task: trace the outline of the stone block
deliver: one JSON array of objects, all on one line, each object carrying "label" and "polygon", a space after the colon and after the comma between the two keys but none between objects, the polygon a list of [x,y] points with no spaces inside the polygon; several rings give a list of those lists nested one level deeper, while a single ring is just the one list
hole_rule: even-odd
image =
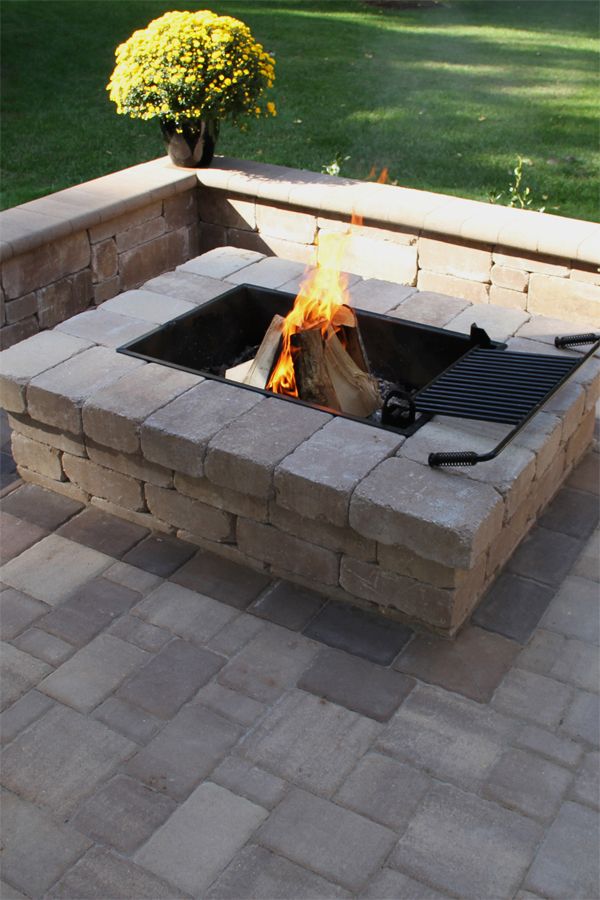
[{"label": "stone block", "polygon": [[271,809],[278,804],[284,795],[287,787],[286,782],[257,766],[253,766],[245,760],[230,755],[214,771],[211,775],[211,781],[266,808]]},{"label": "stone block", "polygon": [[316,897],[320,898],[351,897],[348,892],[315,874],[260,846],[249,844],[240,851],[204,896],[211,899],[236,897],[240,900],[253,900],[258,897]]},{"label": "stone block", "polygon": [[112,469],[143,482],[147,482],[168,488],[172,486],[173,476],[171,471],[147,461],[140,455],[134,455],[124,454],[95,444],[89,440],[86,447],[90,460],[105,468]]},{"label": "stone block", "polygon": [[100,634],[41,682],[40,690],[63,703],[81,712],[88,712],[100,703],[111,693],[130,675],[148,659],[148,653],[112,635]]},{"label": "stone block", "polygon": [[[199,690],[193,701],[246,728],[254,724],[265,712],[266,706],[251,698],[223,686],[213,681]],[[236,758],[230,758],[232,766],[227,768],[230,776],[235,777],[234,772],[249,768],[243,761]],[[227,633],[231,636],[234,629],[245,617],[237,617],[230,626],[226,626],[222,631]],[[220,632],[216,641],[211,642],[211,647],[216,647],[223,638]],[[223,786],[228,787],[232,786],[223,780]],[[278,781],[273,775],[268,777]],[[236,791],[244,795],[244,790]],[[259,802],[255,797],[247,797]]]},{"label": "stone block", "polygon": [[482,791],[483,796],[540,821],[545,822],[551,821],[557,813],[564,795],[572,780],[572,773],[552,762],[544,761],[528,752],[510,749],[505,752],[492,770]]},{"label": "stone block", "polygon": [[216,279],[224,279],[229,275],[264,258],[264,254],[231,246],[214,248],[213,249],[183,264],[178,271],[184,272],[195,275],[199,275]]},{"label": "stone block", "polygon": [[494,263],[491,270],[491,279],[492,285],[512,291],[521,292],[525,292],[527,289],[529,278],[528,272],[520,268],[514,268]]},{"label": "stone block", "polygon": [[447,785],[437,785],[429,794],[409,824],[391,858],[391,864],[445,892],[450,891],[460,897],[489,897],[514,896],[527,871],[543,833],[541,826],[513,812]]},{"label": "stone block", "polygon": [[451,692],[418,684],[402,705],[378,739],[375,748],[402,761],[409,763],[444,781],[449,781],[471,792],[484,782],[506,743],[519,728],[516,722],[485,705],[460,697]]},{"label": "stone block", "polygon": [[592,443],[594,436],[597,418],[595,409],[591,408],[584,416],[579,425],[576,432],[569,439],[566,446],[566,454],[565,461],[566,469],[568,470],[577,465]]},{"label": "stone block", "polygon": [[421,236],[418,240],[419,268],[444,275],[452,276],[477,282],[489,282],[492,262],[491,248],[474,246],[437,239],[429,236]]},{"label": "stone block", "polygon": [[85,268],[90,263],[90,246],[86,232],[82,232],[49,242],[35,249],[7,260],[3,263],[2,281],[7,300],[14,299],[41,287],[58,281],[68,275]]},{"label": "stone block", "polygon": [[105,780],[135,749],[136,745],[93,719],[87,718],[67,707],[57,704],[14,740],[4,752],[3,781],[5,786],[25,799],[50,810],[54,816],[68,817],[83,799],[91,793],[99,783]]},{"label": "stone block", "polygon": [[113,313],[101,307],[97,309],[92,309],[72,317],[58,325],[54,333],[68,333],[80,338],[111,349],[115,349],[121,345],[142,336],[149,330],[150,326],[147,321]]},{"label": "stone block", "polygon": [[171,634],[167,631],[142,621],[136,615],[128,615],[117,620],[110,628],[110,633],[145,650],[154,652],[160,649],[165,643],[171,639]]},{"label": "stone block", "polygon": [[490,287],[489,300],[490,304],[502,307],[525,310],[527,303],[527,294],[496,286],[492,284]]},{"label": "stone block", "polygon": [[255,206],[256,226],[260,234],[272,237],[304,244],[313,244],[317,233],[317,222],[315,216],[291,208],[257,203]]},{"label": "stone block", "polygon": [[200,786],[134,856],[136,862],[193,896],[202,895],[233,856],[246,842],[268,814],[263,808],[216,785],[209,783]]},{"label": "stone block", "polygon": [[41,328],[51,328],[68,318],[82,311],[88,303],[82,304],[74,300],[71,280],[64,279],[37,290],[37,316]]},{"label": "stone block", "polygon": [[158,518],[193,534],[195,533],[214,541],[228,543],[233,542],[234,530],[234,519],[231,514],[180,494],[173,490],[167,490],[147,483],[145,490],[146,501],[151,512]]},{"label": "stone block", "polygon": [[570,793],[572,798],[579,803],[591,806],[596,810],[600,810],[600,754],[596,752],[587,753],[580,771]]},{"label": "stone block", "polygon": [[89,503],[105,514],[119,518],[145,529],[157,532],[161,534],[161,540],[174,533],[174,527],[158,519],[154,516],[146,512],[141,512],[132,510],[113,502],[94,496],[88,498]]},{"label": "stone block", "polygon": [[171,268],[172,255],[171,238],[173,233],[163,235],[145,243],[134,247],[119,254],[119,267],[120,281],[122,288],[126,290],[137,287],[149,279],[160,275]]},{"label": "stone block", "polygon": [[151,291],[179,300],[191,303],[197,306],[223,293],[228,288],[222,282],[213,278],[182,271],[180,267],[175,272],[167,272],[152,279],[144,285],[144,292]]},{"label": "stone block", "polygon": [[319,411],[267,398],[225,427],[210,441],[204,465],[206,476],[216,484],[241,492],[247,492],[260,498],[269,498],[273,491],[273,472],[276,466],[305,440],[321,428],[331,417]]},{"label": "stone block", "polygon": [[71,336],[53,332],[35,335],[28,340],[3,352],[0,361],[0,386],[2,390],[2,407],[9,412],[22,413],[26,411],[26,388],[31,379],[49,369],[90,348],[90,343]]},{"label": "stone block", "polygon": [[259,843],[295,862],[306,867],[356,893],[381,864],[393,845],[395,837],[392,831],[340,806],[295,788],[287,795],[257,834]]},{"label": "stone block", "polygon": [[465,310],[447,324],[450,330],[462,332],[468,334],[473,323],[484,329],[493,340],[503,341],[514,334],[529,318],[528,313],[521,309],[508,309],[495,306],[487,305]]},{"label": "stone block", "polygon": [[165,821],[175,808],[175,803],[170,799],[125,776],[119,775],[85,802],[72,820],[75,828],[95,841],[111,846],[124,853],[130,853],[143,843]]},{"label": "stone block", "polygon": [[155,324],[162,324],[183,314],[194,310],[195,304],[149,290],[130,290],[116,297],[104,304],[103,310]]},{"label": "stone block", "polygon": [[489,288],[488,284],[450,275],[442,274],[424,269],[419,269],[416,285],[419,291],[440,293],[463,299],[474,304],[484,304],[489,303]]},{"label": "stone block", "polygon": [[0,707],[2,711],[12,704],[33,687],[50,671],[50,666],[7,643],[2,643],[2,657],[0,661]]},{"label": "stone block", "polygon": [[3,745],[9,743],[22,731],[43,715],[49,709],[54,705],[52,700],[35,690],[30,690],[8,708],[0,714],[0,740]]},{"label": "stone block", "polygon": [[597,817],[593,811],[574,803],[566,802],[562,806],[556,819],[548,831],[534,859],[525,881],[525,886],[536,894],[554,897],[593,897],[598,891],[598,875],[597,850],[599,837]]},{"label": "stone block", "polygon": [[[20,889],[27,892],[27,896],[42,896],[63,872],[71,866],[92,843],[68,825],[58,823],[46,812],[6,791],[3,795],[3,876]],[[2,896],[8,899],[11,895],[3,891]]]},{"label": "stone block", "polygon": [[[261,235],[253,232],[234,229],[227,229],[228,241],[234,245],[263,252],[273,258],[280,258],[290,264],[294,263],[299,264],[305,269],[317,265],[317,250],[316,246],[273,237],[267,234]],[[288,278],[286,282],[292,280]]]},{"label": "stone block", "polygon": [[61,454],[59,450],[31,439],[15,432],[12,439],[12,452],[15,462],[19,465],[40,473],[48,478],[59,481],[63,479],[61,464]]},{"label": "stone block", "polygon": [[284,284],[302,273],[303,265],[292,260],[276,257],[268,257],[234,272],[227,276],[227,281],[236,284],[250,284],[268,288],[279,288]]},{"label": "stone block", "polygon": [[92,244],[91,251],[91,256],[92,278],[94,283],[104,282],[112,278],[118,274],[118,260],[117,245],[113,237],[109,239]]},{"label": "stone block", "polygon": [[166,578],[177,572],[196,552],[193,545],[167,534],[160,535],[150,535],[125,555],[124,561],[132,566],[138,567],[154,577]]},{"label": "stone block", "polygon": [[[577,768],[583,753],[581,746],[565,736],[557,735],[534,725],[526,725],[515,740],[515,745],[523,749],[529,750],[537,755],[558,763],[561,767],[565,766],[571,769]],[[519,666],[522,660],[519,659]]]},{"label": "stone block", "polygon": [[345,556],[341,560],[340,585],[350,594],[377,606],[398,610],[410,618],[424,621],[431,625],[446,629],[450,628],[453,598],[452,591],[389,572],[374,564],[352,559]]},{"label": "stone block", "polygon": [[93,393],[85,403],[82,410],[83,426],[86,435],[101,444],[122,452],[133,454],[140,450],[140,428],[143,421],[166,404],[204,380],[198,376],[150,363],[126,375],[115,384],[111,384]]},{"label": "stone block", "polygon": [[2,542],[0,548],[0,560],[2,564],[12,559],[47,535],[47,531],[32,523],[27,522],[0,510],[0,528],[2,535]]},{"label": "stone block", "polygon": [[36,525],[46,531],[53,530],[82,509],[82,504],[64,498],[51,491],[43,490],[36,486],[30,485],[24,485],[3,498],[2,511]]},{"label": "stone block", "polygon": [[34,599],[15,589],[5,587],[0,594],[0,626],[3,640],[12,640],[24,629],[43,614],[49,611],[50,607],[46,604]]},{"label": "stone block", "polygon": [[27,389],[27,401],[30,415],[41,422],[75,434],[82,433],[81,408],[86,399],[95,392],[144,364],[140,360],[119,355],[104,347],[93,347],[68,359],[45,372],[32,378]]},{"label": "stone block", "polygon": [[209,252],[214,249],[228,247],[228,230],[221,226],[207,224],[199,221],[198,230],[198,241],[197,252],[202,253]]},{"label": "stone block", "polygon": [[141,224],[162,214],[162,201],[156,201],[112,218],[107,221],[94,226],[89,230],[90,240],[92,244],[99,242],[111,237],[115,237],[119,233]]},{"label": "stone block", "polygon": [[114,297],[120,292],[120,280],[118,275],[94,286],[93,291],[93,296],[94,304],[97,306]]},{"label": "stone block", "polygon": [[600,316],[600,287],[589,283],[549,275],[533,274],[530,279],[527,308],[530,312],[558,318],[566,318],[571,321],[595,326]]},{"label": "stone block", "polygon": [[171,197],[165,198],[163,202],[163,214],[168,230],[175,230],[187,225],[191,225],[198,221],[198,190],[190,190],[192,191],[183,192]]},{"label": "stone block", "polygon": [[375,542],[361,537],[349,528],[344,528],[315,520],[302,517],[291,511],[280,507],[273,503],[269,506],[269,522],[278,529],[301,539],[332,550],[337,553],[345,553],[356,559],[362,559],[366,561],[375,561],[377,553]]},{"label": "stone block", "polygon": [[267,502],[249,494],[216,485],[206,478],[195,478],[175,473],[174,486],[178,492],[213,507],[238,515],[260,521],[268,521],[268,506]]},{"label": "stone block", "polygon": [[169,403],[145,420],[141,430],[141,442],[143,455],[151,461],[197,478],[204,475],[203,460],[208,443],[220,429],[261,401],[263,397],[252,392],[240,390],[232,386],[213,381],[206,381]]},{"label": "stone block", "polygon": [[251,605],[250,610],[253,614],[294,631],[301,631],[322,607],[325,601],[322,595],[310,591],[286,581],[278,581]]},{"label": "stone block", "polygon": [[10,325],[5,325],[0,330],[0,349],[5,350],[31,337],[39,332],[39,325],[37,317],[33,316]]},{"label": "stone block", "polygon": [[593,693],[581,691],[576,691],[572,703],[562,724],[562,729],[565,733],[578,742],[586,744],[591,748],[598,749],[600,742],[600,713],[597,692]]},{"label": "stone block", "polygon": [[349,284],[349,290],[352,306],[358,309],[364,309],[371,312],[386,314],[415,294],[415,288],[374,278],[367,278]]},{"label": "stone block", "polygon": [[[277,504],[302,516],[319,520],[342,527],[348,524],[348,510],[352,493],[361,480],[376,464],[392,454],[403,443],[401,437],[355,422],[341,418],[335,418],[303,443],[275,469],[275,488]],[[343,457],[344,463],[342,468],[339,463]]]},{"label": "stone block", "polygon": [[[469,568],[500,532],[503,516],[503,503],[499,494],[489,485],[441,472],[406,459],[395,458],[384,461],[374,468],[355,490],[350,507],[350,525],[361,534],[386,544],[396,544],[407,547],[419,555],[447,565],[462,568]],[[468,521],[465,521],[464,509],[469,509]]]},{"label": "stone block", "polygon": [[124,894],[137,898],[146,897],[156,900],[173,900],[173,888],[144,869],[119,856],[99,847],[94,847],[54,885],[49,896],[60,898],[84,897],[90,895],[100,898],[114,897]]},{"label": "stone block", "polygon": [[0,578],[4,583],[52,606],[59,605],[85,583],[99,574],[111,564],[111,558],[56,535],[50,535],[45,538],[0,568]]},{"label": "stone block", "polygon": [[160,237],[167,229],[165,219],[161,216],[146,221],[116,234],[116,251],[120,254]]},{"label": "stone block", "polygon": [[118,691],[118,698],[126,701],[163,719],[171,718],[178,709],[198,691],[221,667],[224,662],[223,658],[207,650],[197,648],[182,640],[176,639],[167,645],[122,687]]},{"label": "stone block", "polygon": [[467,301],[435,292],[416,291],[390,313],[395,317],[438,327],[444,327],[469,305]]},{"label": "stone block", "polygon": [[139,744],[146,744],[161,726],[165,725],[163,721],[154,716],[115,697],[110,697],[94,711],[94,718],[108,726],[112,730]]},{"label": "stone block", "polygon": [[145,506],[142,487],[142,483],[128,476],[105,468],[87,460],[67,454],[63,454],[62,461],[64,472],[68,479],[90,495],[105,499],[135,511],[144,510]]},{"label": "stone block", "polygon": [[493,260],[496,265],[513,269],[518,269],[532,273],[538,273],[563,277],[568,277],[570,269],[568,263],[564,258],[534,253],[529,254],[525,257],[516,249],[498,246],[493,252]]},{"label": "stone block", "polygon": [[21,297],[13,300],[7,303],[5,307],[5,319],[7,324],[13,324],[36,314],[38,309],[37,297],[35,292],[31,292]]},{"label": "stone block", "polygon": [[93,285],[91,271],[86,269],[71,276],[71,280],[73,292],[73,300],[78,309],[84,309],[92,303],[93,297]]},{"label": "stone block", "polygon": [[301,540],[291,535],[279,531],[272,526],[245,519],[238,519],[236,532],[238,546],[242,552],[269,564],[273,572],[283,576],[296,574],[305,576],[325,585],[334,585],[338,583],[339,562],[338,555],[331,551]]},{"label": "stone block", "polygon": [[[414,285],[417,277],[417,250],[415,246],[408,246],[389,241],[355,235],[347,238],[344,243],[340,262],[341,270],[358,275],[366,279],[381,279],[403,285]],[[321,265],[326,258],[324,248],[325,243],[322,231],[317,249],[317,260]]]},{"label": "stone block", "polygon": [[574,280],[588,282],[596,285],[600,285],[600,272],[598,266],[585,267],[581,264],[579,265],[573,265],[569,277]]},{"label": "stone block", "polygon": [[204,222],[235,229],[256,231],[256,204],[254,199],[249,199],[246,195],[233,194],[225,191],[199,186],[198,198],[199,217]]}]

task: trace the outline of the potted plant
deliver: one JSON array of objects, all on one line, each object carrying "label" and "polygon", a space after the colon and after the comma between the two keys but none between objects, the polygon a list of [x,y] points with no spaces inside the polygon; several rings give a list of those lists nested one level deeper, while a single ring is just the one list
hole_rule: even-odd
[{"label": "potted plant", "polygon": [[212,160],[221,121],[228,119],[239,126],[245,117],[276,116],[275,104],[264,99],[265,91],[273,85],[275,61],[253,37],[248,27],[239,20],[207,11],[172,11],[154,20],[144,29],[136,31],[115,50],[116,65],[107,88],[111,100],[115,102],[118,113],[141,119],[158,118],[170,157],[175,164],[183,166],[208,166]]}]

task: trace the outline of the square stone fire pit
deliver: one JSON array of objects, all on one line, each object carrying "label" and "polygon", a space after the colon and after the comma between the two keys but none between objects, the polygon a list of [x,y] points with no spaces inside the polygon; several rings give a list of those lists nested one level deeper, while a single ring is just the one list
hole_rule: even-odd
[{"label": "square stone fire pit", "polygon": [[[214,250],[109,301],[10,348],[4,355],[1,382],[14,433],[14,455],[23,478],[78,498],[152,528],[175,533],[217,554],[337,597],[452,635],[459,628],[591,442],[600,375],[596,358],[583,365],[497,459],[468,469],[432,470],[426,463],[432,449],[485,451],[499,442],[509,426],[437,417],[408,437],[199,376],[117,353],[115,348],[225,292],[233,284],[261,284],[292,291],[304,265],[230,247]],[[549,339],[556,331],[555,324],[520,310],[474,306],[462,301],[448,327],[467,333],[472,322],[490,329],[491,338],[507,341],[509,348],[553,353]],[[419,292],[395,284],[354,279],[350,289],[356,306],[410,319]],[[430,322],[437,325],[440,304],[430,306]],[[427,297],[420,305],[421,320],[427,320]]]}]

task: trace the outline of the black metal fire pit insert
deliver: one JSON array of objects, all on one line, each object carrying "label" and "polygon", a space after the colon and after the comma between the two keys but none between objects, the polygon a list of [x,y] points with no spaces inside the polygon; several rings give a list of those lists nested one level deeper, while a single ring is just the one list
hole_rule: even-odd
[{"label": "black metal fire pit insert", "polygon": [[[429,458],[429,465],[471,465],[495,457],[558,388],[600,345],[600,335],[580,335],[557,340],[557,346],[597,341],[587,354],[579,358],[509,352],[503,343],[490,340],[485,331],[474,325],[469,335],[355,309],[372,374],[389,386],[379,420],[360,418],[323,407],[328,412],[409,436],[436,414],[508,423],[515,427],[491,453],[432,453]],[[253,356],[275,314],[286,315],[292,308],[296,295],[243,284],[118,348],[119,352],[271,396],[272,392],[226,379],[225,370]],[[313,403],[277,394],[284,401],[315,407]]]}]

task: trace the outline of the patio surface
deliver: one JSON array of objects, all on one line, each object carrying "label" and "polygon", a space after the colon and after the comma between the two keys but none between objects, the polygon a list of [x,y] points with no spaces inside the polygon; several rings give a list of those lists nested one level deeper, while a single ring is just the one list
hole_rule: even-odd
[{"label": "patio surface", "polygon": [[[419,898],[598,897],[598,641],[598,454],[592,451],[578,466],[455,643],[429,637],[214,557],[174,538],[157,534],[20,481],[6,487],[2,503],[2,700],[4,869],[0,897],[139,898],[319,898],[338,897]],[[9,456],[5,457],[5,481],[11,480]]]}]

